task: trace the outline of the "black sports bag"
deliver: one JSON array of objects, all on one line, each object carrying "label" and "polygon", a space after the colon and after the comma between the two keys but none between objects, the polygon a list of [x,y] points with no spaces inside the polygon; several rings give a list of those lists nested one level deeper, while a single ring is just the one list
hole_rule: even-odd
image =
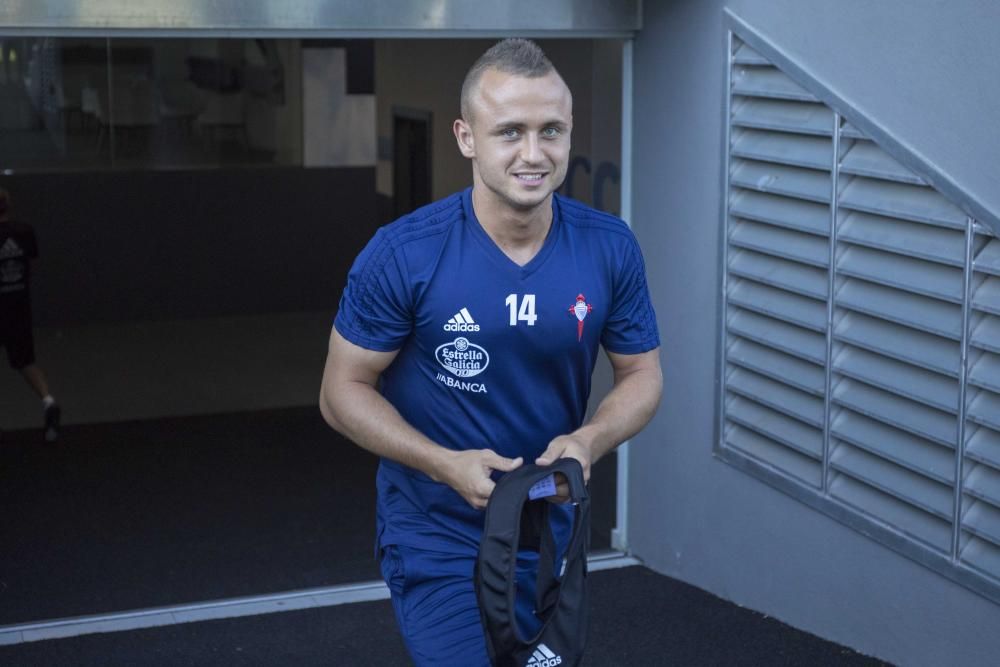
[{"label": "black sports bag", "polygon": [[[586,580],[590,527],[590,502],[580,462],[565,457],[548,466],[525,465],[503,476],[495,487],[486,508],[485,525],[475,570],[475,588],[491,663],[497,667],[570,667],[580,663],[586,640],[588,614]],[[561,581],[555,571],[556,546],[549,521],[551,503],[543,499],[529,500],[528,495],[532,486],[554,472],[560,472],[568,479],[571,501],[576,505],[572,534],[564,557],[565,565]],[[516,558],[519,548],[540,551],[535,610],[543,625],[535,637],[523,638],[515,620]]]}]

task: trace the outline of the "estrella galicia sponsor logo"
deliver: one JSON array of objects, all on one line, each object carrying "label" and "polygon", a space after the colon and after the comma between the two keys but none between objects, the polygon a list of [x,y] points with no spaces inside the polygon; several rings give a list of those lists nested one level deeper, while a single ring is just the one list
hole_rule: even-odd
[{"label": "estrella galicia sponsor logo", "polygon": [[483,372],[489,366],[489,355],[485,349],[471,342],[466,338],[458,336],[454,341],[440,345],[435,352],[435,356],[440,365],[452,374],[460,378],[468,378],[476,376]]},{"label": "estrella galicia sponsor logo", "polygon": [[444,331],[455,332],[476,332],[480,331],[480,325],[476,323],[467,308],[463,307],[460,311],[450,318],[443,327]]}]

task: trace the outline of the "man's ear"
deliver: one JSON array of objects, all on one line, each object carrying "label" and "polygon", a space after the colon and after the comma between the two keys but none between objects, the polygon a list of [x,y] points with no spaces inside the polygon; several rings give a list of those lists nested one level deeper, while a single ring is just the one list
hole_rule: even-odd
[{"label": "man's ear", "polygon": [[471,126],[463,119],[459,118],[454,121],[453,126],[453,131],[460,151],[463,156],[467,158],[475,158],[474,138]]}]

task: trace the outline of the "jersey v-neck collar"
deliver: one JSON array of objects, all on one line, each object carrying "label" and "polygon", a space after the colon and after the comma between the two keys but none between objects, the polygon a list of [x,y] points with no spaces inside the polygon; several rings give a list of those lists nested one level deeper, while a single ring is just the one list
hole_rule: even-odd
[{"label": "jersey v-neck collar", "polygon": [[465,210],[465,220],[472,234],[483,247],[486,253],[494,263],[504,270],[516,273],[522,279],[528,277],[544,264],[557,245],[561,222],[560,207],[554,194],[552,198],[552,221],[542,247],[529,262],[522,266],[518,264],[505,254],[482,226],[475,213],[471,198],[472,188],[468,187],[463,193],[463,206]]}]

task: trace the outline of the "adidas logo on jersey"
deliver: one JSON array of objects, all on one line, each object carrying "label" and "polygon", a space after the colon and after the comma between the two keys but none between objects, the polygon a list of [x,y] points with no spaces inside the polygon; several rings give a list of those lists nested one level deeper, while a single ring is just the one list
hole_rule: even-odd
[{"label": "adidas logo on jersey", "polygon": [[0,259],[7,259],[15,257],[20,257],[24,255],[24,251],[22,249],[12,238],[8,238],[5,244],[0,249]]},{"label": "adidas logo on jersey", "polygon": [[476,324],[468,309],[464,307],[451,318],[448,321],[443,327],[445,331],[456,332],[476,332],[480,330],[480,326]]},{"label": "adidas logo on jersey", "polygon": [[526,667],[555,667],[562,663],[562,658],[554,653],[544,644],[539,644],[529,660],[526,664]]}]

